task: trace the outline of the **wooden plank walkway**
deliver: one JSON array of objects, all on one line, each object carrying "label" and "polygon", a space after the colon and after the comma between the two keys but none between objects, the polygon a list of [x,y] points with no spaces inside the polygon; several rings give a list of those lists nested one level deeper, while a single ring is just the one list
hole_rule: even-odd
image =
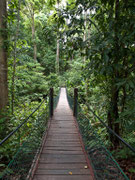
[{"label": "wooden plank walkway", "polygon": [[82,142],[81,136],[80,136],[77,124],[75,119],[72,114],[73,114],[68,104],[65,88],[61,88],[60,98],[57,107],[51,120],[50,126],[48,131],[47,136],[40,155],[35,172],[34,173],[33,180],[93,180],[94,178],[93,172]]}]

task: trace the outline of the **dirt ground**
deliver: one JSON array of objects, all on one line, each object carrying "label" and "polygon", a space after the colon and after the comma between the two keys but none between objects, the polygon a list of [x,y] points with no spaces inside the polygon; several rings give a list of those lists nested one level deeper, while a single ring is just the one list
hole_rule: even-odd
[{"label": "dirt ground", "polygon": [[122,160],[124,159],[120,160],[117,160],[120,166],[124,172],[128,177],[130,180],[135,180],[135,160],[127,159]]}]

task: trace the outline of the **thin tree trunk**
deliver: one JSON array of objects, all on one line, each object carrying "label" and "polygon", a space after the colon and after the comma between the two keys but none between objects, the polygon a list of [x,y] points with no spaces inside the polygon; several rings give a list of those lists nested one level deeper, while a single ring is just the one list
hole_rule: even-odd
[{"label": "thin tree trunk", "polygon": [[[58,26],[57,39],[57,44],[56,57],[56,73],[60,74],[59,73],[59,58],[60,48],[59,50],[60,47],[58,34],[59,32],[59,26]],[[59,9],[59,0],[57,1],[58,7],[58,11]]]},{"label": "thin tree trunk", "polygon": [[14,49],[14,56],[13,67],[12,82],[12,98],[11,102],[12,114],[14,113],[14,107],[15,93],[15,80],[16,66],[17,51],[17,41],[19,32],[19,28],[20,14],[20,0],[19,1],[18,8],[17,23],[16,32],[15,36]]},{"label": "thin tree trunk", "polygon": [[0,111],[5,108],[8,102],[8,91],[7,74],[7,48],[5,43],[4,45],[4,41],[7,40],[7,34],[6,30],[7,26],[6,24],[7,10],[7,1],[5,0],[0,0],[0,27],[1,31],[0,36]]},{"label": "thin tree trunk", "polygon": [[[119,73],[115,66],[118,64],[119,60],[119,54],[118,33],[117,34],[118,28],[118,20],[119,4],[119,0],[116,0],[115,3],[115,24],[114,28],[115,34],[115,50],[114,67],[114,72],[112,76],[112,80],[111,95],[111,100],[108,115],[108,123],[109,127],[113,129],[119,136],[120,134],[120,126],[118,120],[119,116],[118,113],[118,109],[119,93],[119,88],[118,90],[116,83],[118,82],[116,81],[119,77]],[[119,145],[119,141],[116,136],[115,138],[113,135],[110,135],[110,139],[116,149]]]},{"label": "thin tree trunk", "polygon": [[[124,84],[122,88],[123,98],[122,96],[121,105],[122,103],[121,109],[121,113],[124,112],[126,101],[127,94],[126,89],[126,85]],[[128,76],[128,60],[125,56],[123,59],[123,64],[124,70],[122,76],[123,79],[126,79]]]},{"label": "thin tree trunk", "polygon": [[[87,12],[84,12],[84,29],[83,42],[85,42],[87,38]],[[85,85],[85,89],[86,97],[90,96],[89,95],[89,80],[86,76]],[[84,55],[83,61],[85,64],[86,59],[86,55]],[[86,54],[86,47],[84,46],[85,47],[84,50],[84,54]],[[88,101],[87,97],[86,100],[87,101]]]},{"label": "thin tree trunk", "polygon": [[34,6],[32,2],[30,1],[31,2],[27,1],[26,2],[26,7],[28,11],[28,15],[26,12],[26,14],[28,17],[31,24],[32,35],[33,47],[33,57],[36,62],[37,58],[37,45],[35,41],[35,20],[34,15],[35,17],[34,11],[34,7],[32,6]]},{"label": "thin tree trunk", "polygon": [[57,46],[56,59],[56,71],[59,75],[59,40],[57,35]]},{"label": "thin tree trunk", "polygon": [[[87,34],[87,18],[86,20],[87,16],[87,12],[84,12],[84,31],[83,42],[85,42],[87,37],[86,38]],[[84,59],[83,60],[85,63],[86,59],[86,55],[84,55]],[[86,53],[86,47],[84,50],[84,54]]]},{"label": "thin tree trunk", "polygon": [[[115,46],[116,50],[115,58],[115,62],[113,63],[117,64],[119,61],[120,56],[119,55],[119,45],[118,40],[119,42],[118,35],[118,27],[119,11],[119,0],[116,0],[115,5],[115,39],[116,37],[115,44],[116,42]],[[119,97],[118,99],[119,93],[119,91],[116,85],[116,81],[115,84],[115,103],[114,101],[115,110],[114,108],[115,118],[114,130],[119,136],[120,134],[120,124],[119,122],[115,122],[118,121],[119,116],[118,113],[118,103]],[[119,73],[117,69],[116,68],[115,75],[115,80],[119,78]],[[115,136],[115,146],[118,146],[119,145],[119,141]]]},{"label": "thin tree trunk", "polygon": [[72,54],[70,60],[71,58],[71,63],[74,59],[74,46],[72,46]]},{"label": "thin tree trunk", "polygon": [[[119,91],[116,86],[116,82],[114,81],[113,80],[111,91],[111,96],[110,107],[109,107],[107,119],[108,119],[108,126],[112,129],[119,135],[119,124],[120,123],[116,122],[117,121],[119,117],[118,112],[118,97]],[[114,135],[110,134],[110,140],[114,146],[115,148],[119,145],[119,141],[118,140]]]},{"label": "thin tree trunk", "polygon": [[33,50],[34,54],[34,59],[36,62],[37,58],[37,45],[35,41],[35,26],[34,13],[34,9],[31,15],[32,17],[31,16],[32,20],[32,34],[33,46],[34,52]]},{"label": "thin tree trunk", "polygon": [[8,70],[7,65],[7,44],[6,46],[5,42],[7,39],[7,25],[6,21],[7,15],[7,1],[5,0],[0,0],[0,119],[4,118],[2,119],[5,121],[1,121],[0,125],[1,129],[0,134],[0,138],[3,139],[6,135],[8,128],[8,124],[7,126],[8,120],[8,118],[6,112],[7,112],[8,96],[8,90],[7,73]]}]

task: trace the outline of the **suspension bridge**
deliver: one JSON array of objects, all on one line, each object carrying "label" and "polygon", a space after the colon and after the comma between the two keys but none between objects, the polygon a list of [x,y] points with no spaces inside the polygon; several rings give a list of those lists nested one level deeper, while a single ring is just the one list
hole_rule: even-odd
[{"label": "suspension bridge", "polygon": [[[51,180],[120,180],[128,179],[128,178],[121,169],[118,164],[104,145],[96,133],[93,129],[88,118],[81,112],[81,108],[77,107],[77,89],[75,89],[74,104],[73,103],[73,98],[69,97],[65,88],[61,88],[58,96],[54,100],[53,95],[53,89],[51,89],[50,94],[50,99],[46,95],[45,99],[28,118],[27,118],[13,131],[4,139],[0,142],[0,147],[4,145],[4,142],[8,144],[10,139],[14,140],[18,137],[19,146],[17,151],[13,158],[10,162],[8,166],[1,175],[0,179],[5,180]],[[33,114],[37,112],[38,118],[33,120]],[[123,143],[128,146],[129,146],[130,150],[135,150],[127,144],[122,138]],[[26,133],[28,137],[26,139]]]}]

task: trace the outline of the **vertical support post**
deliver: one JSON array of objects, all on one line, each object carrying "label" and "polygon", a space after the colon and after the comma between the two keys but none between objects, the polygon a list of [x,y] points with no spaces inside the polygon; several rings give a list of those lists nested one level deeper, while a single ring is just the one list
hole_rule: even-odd
[{"label": "vertical support post", "polygon": [[50,107],[50,117],[54,116],[53,115],[53,88],[50,88],[50,95],[49,99]]},{"label": "vertical support post", "polygon": [[77,111],[78,97],[78,88],[75,88],[74,91],[74,105],[73,114],[77,119]]}]

